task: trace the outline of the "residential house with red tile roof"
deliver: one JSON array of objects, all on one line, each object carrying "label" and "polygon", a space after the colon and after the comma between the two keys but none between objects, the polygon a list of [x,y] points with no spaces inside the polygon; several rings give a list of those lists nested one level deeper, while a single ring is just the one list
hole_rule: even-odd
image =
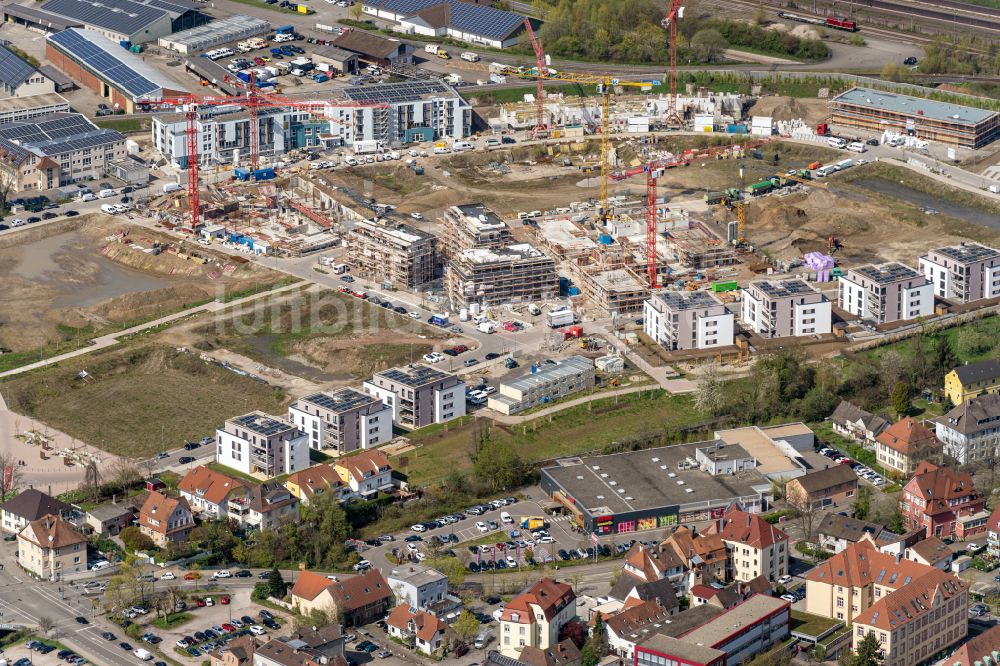
[{"label": "residential house with red tile roof", "polygon": [[392,605],[393,595],[388,583],[378,570],[371,569],[360,575],[349,577],[341,576],[339,581],[308,571],[301,571],[291,590],[291,604],[300,614],[307,615],[315,609],[328,613],[337,612],[340,616],[344,626],[359,626],[382,618]]},{"label": "residential house with red tile roof", "polygon": [[299,501],[285,486],[275,482],[267,482],[251,487],[246,495],[235,499],[229,506],[229,516],[243,525],[259,529],[273,529],[289,522],[297,522],[299,517]]},{"label": "residential house with red tile roof", "polygon": [[729,506],[717,523],[709,527],[707,532],[718,535],[726,546],[728,561],[729,580],[742,581],[746,582],[764,575],[772,584],[788,573],[789,549],[789,540],[786,534],[757,515],[742,510],[735,502]]},{"label": "residential house with red tile roof", "polygon": [[937,537],[927,537],[905,548],[903,554],[906,559],[947,571],[951,571],[951,564],[954,559],[954,553],[949,546]]},{"label": "residential house with red tile roof", "polygon": [[947,666],[975,666],[979,664],[986,664],[988,659],[993,664],[997,663],[998,656],[997,652],[1000,647],[1000,626],[995,626],[990,629],[969,640],[956,648],[946,661]]},{"label": "residential house with red tile roof", "polygon": [[188,471],[178,485],[178,493],[187,501],[193,512],[201,513],[213,519],[224,518],[228,515],[228,503],[233,498],[247,495],[247,483],[202,465],[201,465]]},{"label": "residential house with red tile roof", "polygon": [[448,624],[427,612],[417,610],[406,604],[402,604],[393,609],[386,621],[389,634],[408,643],[411,648],[428,655],[434,655],[444,650],[453,635],[453,631]]},{"label": "residential house with red tile roof", "polygon": [[392,468],[386,455],[379,450],[373,449],[353,455],[340,458],[337,462],[335,468],[342,481],[349,486],[354,493],[364,497],[373,495],[380,491],[389,491],[393,489],[392,474]]},{"label": "residential house with red tile roof", "polygon": [[285,486],[293,496],[297,498],[305,506],[315,495],[325,492],[333,492],[339,500],[343,500],[350,496],[352,490],[340,477],[333,465],[325,464],[318,464],[291,475],[285,480]]},{"label": "residential house with red tile roof", "polygon": [[193,515],[186,499],[169,497],[157,491],[149,493],[138,514],[139,527],[142,532],[151,538],[158,547],[165,547],[170,543],[174,543],[186,541],[195,525]]},{"label": "residential house with red tile roof", "polygon": [[868,632],[875,634],[883,653],[883,666],[909,666],[924,662],[963,639],[968,634],[968,585],[956,576],[928,566],[924,573],[911,580],[906,580],[893,592],[878,599],[853,619],[852,642],[855,650]]},{"label": "residential house with red tile roof", "polygon": [[628,661],[632,661],[635,644],[642,641],[651,631],[653,632],[680,609],[676,607],[667,608],[654,599],[643,601],[630,599],[620,611],[603,619],[609,648],[611,652]]},{"label": "residential house with red tile roof", "polygon": [[706,604],[711,604],[725,610],[732,608],[754,595],[761,594],[773,596],[773,590],[770,583],[763,575],[748,582],[737,581],[726,587],[718,587],[711,585],[697,584],[691,588],[691,607]]},{"label": "residential house with red tile roof", "polygon": [[904,488],[899,499],[900,509],[904,524],[909,530],[924,528],[928,537],[932,536],[964,539],[973,538],[986,532],[989,514],[986,510],[986,500],[976,491],[971,475],[923,461],[917,467],[914,475]]},{"label": "residential house with red tile roof", "polygon": [[545,649],[558,643],[559,630],[576,616],[576,595],[570,585],[547,578],[543,578],[512,599],[505,607],[500,618],[500,651],[504,656],[517,658],[523,648],[529,646]]},{"label": "residential house with red tile roof", "polygon": [[523,649],[517,661],[528,666],[580,666],[582,655],[580,651],[570,639],[565,639],[554,646],[544,649],[528,646]]},{"label": "residential house with red tile roof", "polygon": [[[726,580],[728,559],[727,548],[718,534],[696,533],[686,525],[682,525],[662,542],[661,548],[669,548],[680,558],[686,570],[693,572],[697,580],[703,583],[709,583],[715,581],[723,582]],[[687,590],[678,589],[682,594]]]},{"label": "residential house with red tile roof", "polygon": [[256,641],[253,635],[236,637],[227,644],[211,652],[211,666],[253,666]]},{"label": "residential house with red tile roof", "polygon": [[987,523],[987,539],[988,553],[994,557],[1000,557],[1000,504],[993,511]]},{"label": "residential house with red tile roof", "polygon": [[907,416],[885,429],[876,439],[876,457],[879,464],[888,469],[893,470],[905,476],[911,475],[920,461],[926,459],[931,453],[940,453],[943,449],[943,445],[931,430],[915,419]]},{"label": "residential house with red tile roof", "polygon": [[64,575],[74,573],[87,572],[87,542],[73,527],[70,523],[58,515],[49,514],[30,522],[17,535],[18,552],[17,561],[25,570],[41,579],[53,581],[61,580]]},{"label": "residential house with red tile roof", "polygon": [[333,581],[325,576],[308,570],[300,571],[290,591],[292,605],[300,615],[306,616],[317,610],[330,614],[337,612],[336,603],[332,594],[329,589]]}]

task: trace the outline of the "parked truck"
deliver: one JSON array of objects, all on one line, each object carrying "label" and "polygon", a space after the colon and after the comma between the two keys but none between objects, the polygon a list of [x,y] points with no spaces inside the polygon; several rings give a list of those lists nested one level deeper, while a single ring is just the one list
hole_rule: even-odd
[{"label": "parked truck", "polygon": [[444,327],[449,325],[449,316],[445,313],[438,313],[432,315],[429,320],[431,324]]},{"label": "parked truck", "polygon": [[544,518],[539,516],[528,516],[521,519],[520,525],[521,529],[534,530],[546,528],[547,524]]},{"label": "parked truck", "polygon": [[550,328],[558,328],[574,324],[576,321],[575,314],[572,310],[567,309],[554,312],[550,312],[546,314],[547,323]]}]

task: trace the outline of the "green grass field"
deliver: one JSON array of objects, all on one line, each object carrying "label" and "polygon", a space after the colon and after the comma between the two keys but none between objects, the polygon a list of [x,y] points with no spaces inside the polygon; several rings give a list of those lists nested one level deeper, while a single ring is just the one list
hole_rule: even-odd
[{"label": "green grass field", "polygon": [[151,120],[147,118],[113,118],[107,118],[95,119],[94,122],[98,127],[117,130],[123,133],[140,132],[148,132],[151,126]]},{"label": "green grass field", "polygon": [[[288,398],[281,390],[202,361],[194,354],[178,352],[171,348],[147,344],[103,350],[18,376],[0,384],[0,390],[12,410],[38,419],[75,438],[116,454],[131,457],[147,457],[212,433],[227,418],[257,409],[270,413],[283,413]],[[90,378],[80,380],[79,373],[85,369]]]},{"label": "green grass field", "polygon": [[[513,426],[492,425],[491,435],[498,440],[508,442],[529,462],[543,461],[562,456],[599,450],[610,443],[644,435],[656,435],[695,425],[703,421],[705,416],[696,410],[689,396],[670,395],[659,389],[599,400]],[[436,427],[432,432],[416,431],[409,437],[421,447],[394,459],[398,469],[408,475],[410,482],[420,486],[439,482],[452,472],[465,472],[471,467],[470,457],[478,426],[475,420],[459,426],[446,428]]]}]

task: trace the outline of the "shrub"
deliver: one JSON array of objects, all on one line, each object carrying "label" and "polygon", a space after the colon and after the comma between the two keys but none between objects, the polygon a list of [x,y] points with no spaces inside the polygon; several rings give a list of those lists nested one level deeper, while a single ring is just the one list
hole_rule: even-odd
[{"label": "shrub", "polygon": [[151,550],[156,547],[151,538],[141,532],[138,527],[130,526],[121,531],[120,537],[125,546],[130,552],[147,551]]}]

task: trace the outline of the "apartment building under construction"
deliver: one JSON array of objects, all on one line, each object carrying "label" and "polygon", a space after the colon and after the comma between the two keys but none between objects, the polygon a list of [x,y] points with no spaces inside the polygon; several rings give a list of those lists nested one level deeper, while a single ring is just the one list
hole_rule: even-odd
[{"label": "apartment building under construction", "polygon": [[436,237],[407,225],[359,220],[348,233],[348,261],[354,271],[368,276],[371,280],[390,284],[396,288],[413,288],[432,281],[436,278],[439,263]]},{"label": "apartment building under construction", "polygon": [[443,218],[439,218],[443,227],[443,251],[451,259],[456,258],[463,250],[478,248],[497,250],[514,244],[511,231],[507,224],[492,211],[480,203],[451,206],[445,210]]},{"label": "apartment building under construction", "polygon": [[479,248],[463,249],[449,260],[446,281],[450,300],[456,309],[475,303],[484,306],[541,301],[558,296],[558,281],[554,260],[529,244],[517,244],[497,249]]}]

